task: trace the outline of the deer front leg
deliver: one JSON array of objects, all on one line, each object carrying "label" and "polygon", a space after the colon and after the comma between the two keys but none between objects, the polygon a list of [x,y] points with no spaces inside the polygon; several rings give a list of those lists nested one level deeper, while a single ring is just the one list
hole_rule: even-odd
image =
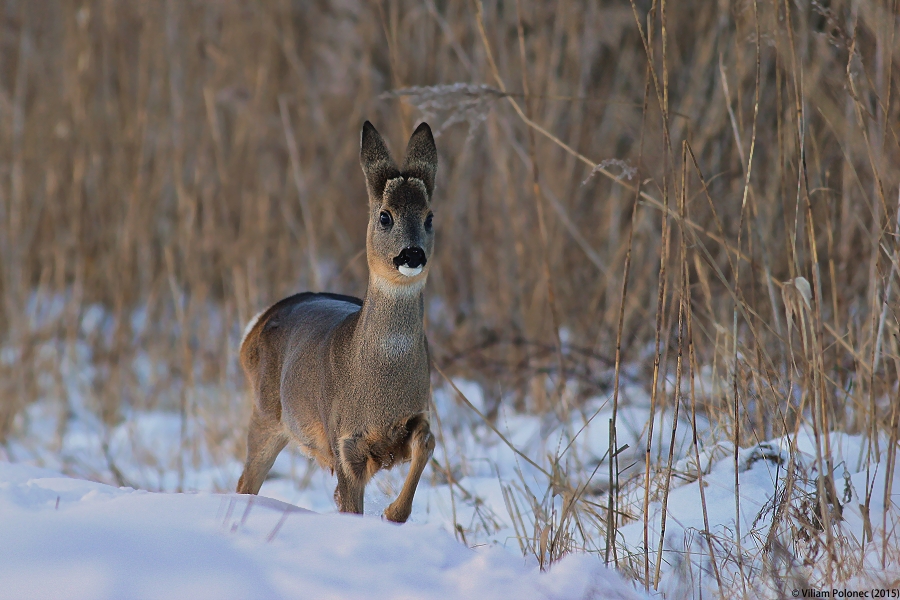
[{"label": "deer front leg", "polygon": [[422,473],[433,453],[435,445],[434,437],[431,433],[428,421],[423,417],[417,421],[410,435],[409,442],[411,449],[411,466],[403,486],[397,498],[384,512],[384,517],[392,522],[405,523],[411,512],[414,494]]},{"label": "deer front leg", "polygon": [[340,512],[362,514],[364,509],[364,494],[365,484],[346,475],[339,470],[337,470],[338,483],[334,495],[335,500]]},{"label": "deer front leg", "polygon": [[366,471],[368,459],[367,446],[360,434],[343,437],[339,442],[338,461],[336,471],[338,483],[334,496],[340,512],[362,514],[364,507],[364,490],[367,482]]}]

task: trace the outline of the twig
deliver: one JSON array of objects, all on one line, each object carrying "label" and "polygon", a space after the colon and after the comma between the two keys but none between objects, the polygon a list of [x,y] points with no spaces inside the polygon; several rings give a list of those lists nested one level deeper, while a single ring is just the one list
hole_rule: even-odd
[{"label": "twig", "polygon": [[438,372],[450,385],[456,393],[458,397],[488,425],[512,451],[548,478],[552,478],[551,474],[514,446],[490,421],[479,409],[475,407],[453,382],[433,360],[432,364]]},{"label": "twig", "polygon": [[322,279],[320,274],[315,227],[309,202],[308,193],[302,173],[299,152],[291,123],[286,97],[282,94],[278,99],[280,113],[291,165],[291,172],[297,193],[306,236],[309,266],[312,277],[312,288],[316,291],[322,290]]}]

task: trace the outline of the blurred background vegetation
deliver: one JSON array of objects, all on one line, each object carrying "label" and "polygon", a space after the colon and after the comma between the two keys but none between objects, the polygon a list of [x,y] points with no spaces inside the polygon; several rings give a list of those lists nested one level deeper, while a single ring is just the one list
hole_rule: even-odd
[{"label": "blurred background vegetation", "polygon": [[[95,1],[7,1],[0,9],[0,440],[11,434],[24,407],[39,397],[59,398],[62,414],[71,409],[66,377],[82,376],[91,392],[87,402],[106,423],[115,424],[127,408],[174,408],[195,416],[223,409],[190,400],[203,384],[243,393],[236,355],[241,326],[257,311],[291,292],[312,289],[363,295],[368,277],[364,258],[365,188],[357,159],[360,123],[371,119],[399,153],[417,121],[428,120],[437,133],[440,163],[435,201],[438,255],[427,288],[429,336],[435,361],[449,375],[481,381],[491,401],[541,413],[568,410],[588,395],[611,394],[617,377],[644,382],[658,407],[674,400],[661,381],[703,373],[691,397],[712,421],[746,443],[793,429],[793,416],[812,407],[825,428],[896,430],[898,363],[898,209],[900,93],[897,1],[870,0],[566,1],[531,0]],[[69,373],[81,340],[90,346],[91,372]],[[242,431],[225,428],[217,434],[240,454]],[[150,368],[134,359],[142,352],[152,358]]]}]

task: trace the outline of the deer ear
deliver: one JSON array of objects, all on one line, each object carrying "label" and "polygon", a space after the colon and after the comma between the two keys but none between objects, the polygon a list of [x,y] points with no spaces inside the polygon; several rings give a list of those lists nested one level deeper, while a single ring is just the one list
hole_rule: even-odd
[{"label": "deer ear", "polygon": [[360,162],[365,178],[370,200],[381,199],[387,180],[400,176],[399,171],[391,156],[383,139],[371,123],[367,120],[363,126],[361,135]]},{"label": "deer ear", "polygon": [[425,185],[430,199],[433,192],[438,161],[437,152],[432,132],[428,124],[423,122],[416,129],[409,140],[402,172],[404,176],[417,178],[423,181]]}]

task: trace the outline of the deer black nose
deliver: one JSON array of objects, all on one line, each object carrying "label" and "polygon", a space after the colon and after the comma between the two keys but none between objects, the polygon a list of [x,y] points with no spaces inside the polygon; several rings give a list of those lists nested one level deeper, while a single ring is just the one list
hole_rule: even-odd
[{"label": "deer black nose", "polygon": [[427,260],[424,251],[419,247],[408,247],[403,249],[399,255],[393,259],[394,265],[398,267],[405,265],[413,269],[426,264]]}]

